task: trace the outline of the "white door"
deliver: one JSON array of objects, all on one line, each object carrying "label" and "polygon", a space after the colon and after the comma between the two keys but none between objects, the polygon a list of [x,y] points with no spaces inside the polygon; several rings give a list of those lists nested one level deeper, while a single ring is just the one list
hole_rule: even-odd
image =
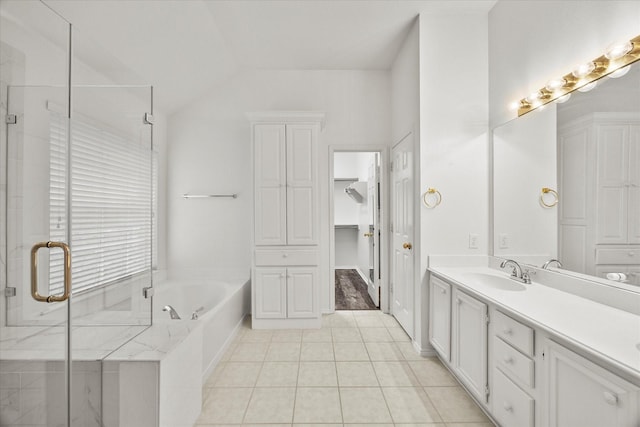
[{"label": "white door", "polygon": [[367,203],[369,222],[372,226],[370,232],[373,235],[370,237],[369,266],[370,264],[369,276],[371,284],[368,288],[369,294],[376,306],[381,307],[379,299],[380,279],[380,233],[379,224],[380,214],[379,205],[380,207],[378,190],[380,181],[379,176],[378,158],[379,154],[376,153],[371,156],[371,161],[368,172],[368,186],[367,190],[368,204]]},{"label": "white door", "polygon": [[409,336],[413,337],[414,329],[414,286],[413,267],[414,263],[413,248],[413,232],[414,228],[413,211],[413,136],[412,132],[395,146],[392,151],[392,262],[392,313]]}]

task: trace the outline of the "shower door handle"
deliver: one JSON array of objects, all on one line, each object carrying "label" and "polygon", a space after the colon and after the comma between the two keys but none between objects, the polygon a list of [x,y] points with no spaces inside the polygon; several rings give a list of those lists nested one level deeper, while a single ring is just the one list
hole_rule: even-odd
[{"label": "shower door handle", "polygon": [[[67,300],[71,293],[71,254],[69,246],[66,243],[49,241],[37,243],[31,248],[31,295],[36,301],[49,303],[54,302],[61,302]],[[37,261],[37,255],[38,249],[45,248],[62,248],[64,255],[64,287],[63,294],[59,295],[49,295],[45,296],[38,293],[37,273],[38,272]]]}]

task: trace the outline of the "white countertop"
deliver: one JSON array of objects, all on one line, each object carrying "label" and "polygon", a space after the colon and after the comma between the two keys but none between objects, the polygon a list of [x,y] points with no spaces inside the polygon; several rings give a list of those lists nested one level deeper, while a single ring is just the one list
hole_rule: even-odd
[{"label": "white countertop", "polygon": [[472,278],[467,274],[476,272],[508,278],[508,274],[486,267],[430,267],[429,272],[448,280],[508,312],[512,312],[534,327],[542,329],[577,347],[593,360],[594,358],[635,384],[640,385],[640,338],[640,316],[535,282],[525,285],[526,289],[522,291],[503,290],[492,287]]}]

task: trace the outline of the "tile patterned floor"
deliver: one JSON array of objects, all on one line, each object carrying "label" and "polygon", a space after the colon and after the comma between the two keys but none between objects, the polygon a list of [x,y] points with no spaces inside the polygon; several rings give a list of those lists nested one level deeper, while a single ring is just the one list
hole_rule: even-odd
[{"label": "tile patterned floor", "polygon": [[409,338],[393,318],[378,311],[340,311],[324,316],[322,330],[251,330],[248,324],[241,329],[220,363],[204,386],[202,412],[196,426],[245,426],[258,425],[263,427],[294,426],[336,426],[355,427],[374,424],[379,427],[393,426],[450,427],[492,427],[491,422],[436,358],[422,358],[415,352]]}]

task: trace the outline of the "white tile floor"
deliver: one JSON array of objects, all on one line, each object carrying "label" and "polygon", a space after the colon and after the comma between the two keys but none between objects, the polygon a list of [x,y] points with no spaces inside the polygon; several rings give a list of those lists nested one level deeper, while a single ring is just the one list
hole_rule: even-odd
[{"label": "white tile floor", "polygon": [[244,425],[277,426],[336,426],[354,427],[374,424],[378,426],[471,427],[489,427],[493,425],[437,359],[420,357],[413,348],[409,338],[393,318],[378,311],[340,311],[323,317],[323,327],[319,330],[252,330],[248,324],[241,329],[217,368],[205,384],[203,410],[196,426]]}]

